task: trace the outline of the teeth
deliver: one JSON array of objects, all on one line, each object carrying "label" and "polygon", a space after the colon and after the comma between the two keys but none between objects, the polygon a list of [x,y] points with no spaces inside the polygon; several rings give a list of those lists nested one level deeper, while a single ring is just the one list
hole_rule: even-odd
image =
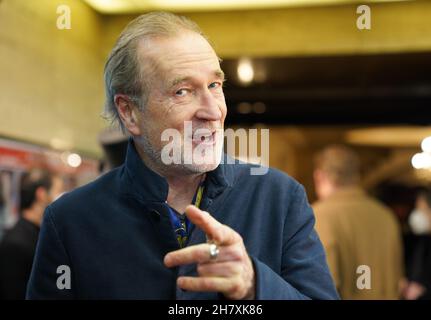
[{"label": "teeth", "polygon": [[214,135],[212,134],[201,134],[197,136],[193,136],[194,138],[194,139],[198,140],[202,139],[202,137],[206,138],[210,138]]},{"label": "teeth", "polygon": [[198,134],[200,135],[193,136],[193,140],[197,142],[208,142],[213,140],[213,134]]}]

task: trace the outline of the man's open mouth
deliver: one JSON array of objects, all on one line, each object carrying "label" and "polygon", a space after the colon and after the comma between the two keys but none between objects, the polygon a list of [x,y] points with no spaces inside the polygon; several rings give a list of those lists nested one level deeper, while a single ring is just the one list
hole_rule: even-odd
[{"label": "man's open mouth", "polygon": [[207,130],[209,131],[205,132],[200,132],[198,133],[193,135],[192,141],[194,145],[204,145],[211,146],[215,144],[216,140],[216,130],[212,131]]}]

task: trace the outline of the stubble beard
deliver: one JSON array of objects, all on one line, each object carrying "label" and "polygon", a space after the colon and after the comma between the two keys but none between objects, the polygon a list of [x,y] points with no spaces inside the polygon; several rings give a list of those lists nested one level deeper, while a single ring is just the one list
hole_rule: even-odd
[{"label": "stubble beard", "polygon": [[185,157],[184,142],[182,146],[178,146],[181,150],[181,163],[179,164],[171,163],[173,164],[166,164],[162,162],[161,152],[162,146],[159,150],[148,138],[148,134],[145,133],[136,139],[142,148],[146,158],[150,162],[148,166],[164,176],[173,175],[192,175],[205,173],[213,170],[217,168],[221,161],[223,150],[223,134],[217,136],[217,141],[214,147],[212,147],[211,155],[210,157],[214,160],[210,163],[195,164],[193,159],[192,163],[187,163]]}]

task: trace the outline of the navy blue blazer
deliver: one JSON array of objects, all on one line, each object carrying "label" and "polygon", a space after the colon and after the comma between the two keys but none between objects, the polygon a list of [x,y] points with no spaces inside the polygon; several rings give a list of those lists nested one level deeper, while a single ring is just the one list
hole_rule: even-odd
[{"label": "navy blue blazer", "polygon": [[[178,275],[197,275],[195,264],[172,268],[165,267],[162,260],[168,252],[179,249],[169,216],[167,203],[168,187],[166,180],[145,166],[131,140],[124,165],[102,176],[93,182],[64,195],[46,209],[27,291],[27,299],[217,299],[223,297],[216,293],[183,291],[175,286]],[[256,278],[256,299],[336,299],[338,296],[326,263],[324,250],[314,228],[314,215],[308,203],[304,189],[299,183],[282,172],[270,168],[266,175],[250,175],[251,164],[221,164],[213,171],[207,174],[201,208],[211,213],[218,221],[231,227],[241,235],[254,266]],[[71,272],[70,289],[56,283],[64,273],[62,269],[57,274],[57,267],[67,265]],[[200,244],[206,241],[205,235],[200,229],[192,227],[188,245]]]}]

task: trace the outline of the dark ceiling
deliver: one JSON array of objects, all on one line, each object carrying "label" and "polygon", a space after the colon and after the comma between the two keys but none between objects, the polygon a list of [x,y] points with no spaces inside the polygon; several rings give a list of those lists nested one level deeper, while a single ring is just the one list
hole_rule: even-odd
[{"label": "dark ceiling", "polygon": [[225,88],[225,95],[229,110],[226,124],[252,124],[256,123],[275,124],[422,124],[431,124],[431,52],[420,53],[311,57],[275,58],[259,58],[252,61],[257,79],[250,86],[242,86],[238,80],[236,72],[238,59],[227,59],[222,62],[222,67],[226,74],[227,80]]}]

